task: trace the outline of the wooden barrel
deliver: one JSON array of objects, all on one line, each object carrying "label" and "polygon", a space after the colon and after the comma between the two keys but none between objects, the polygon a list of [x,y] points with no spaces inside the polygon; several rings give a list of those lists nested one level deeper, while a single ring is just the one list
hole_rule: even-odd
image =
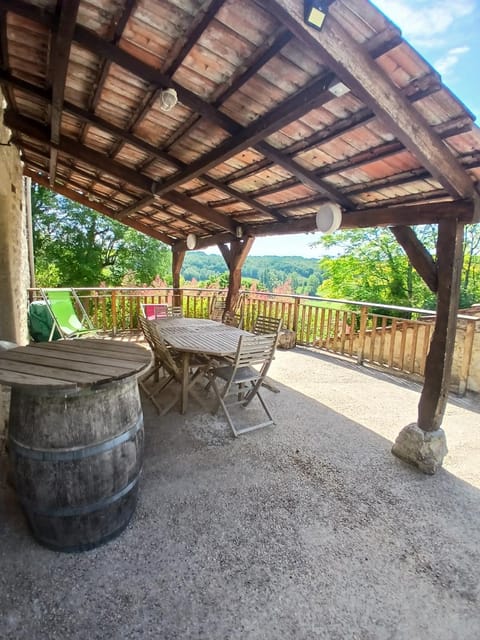
[{"label": "wooden barrel", "polygon": [[143,459],[143,418],[136,376],[129,377],[97,387],[73,391],[49,389],[12,388],[8,441],[15,488],[35,538],[41,543],[53,549],[67,551],[79,551],[89,549],[107,541],[119,534],[127,525],[135,509],[139,480]]}]

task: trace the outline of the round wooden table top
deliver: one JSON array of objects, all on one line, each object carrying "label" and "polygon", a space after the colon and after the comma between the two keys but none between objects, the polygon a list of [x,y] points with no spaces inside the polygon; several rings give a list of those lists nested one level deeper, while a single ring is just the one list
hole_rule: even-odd
[{"label": "round wooden table top", "polygon": [[74,389],[85,387],[92,387],[141,373],[151,364],[152,358],[151,351],[137,344],[106,339],[88,339],[61,340],[52,342],[37,343],[0,352],[0,383],[15,387]]}]

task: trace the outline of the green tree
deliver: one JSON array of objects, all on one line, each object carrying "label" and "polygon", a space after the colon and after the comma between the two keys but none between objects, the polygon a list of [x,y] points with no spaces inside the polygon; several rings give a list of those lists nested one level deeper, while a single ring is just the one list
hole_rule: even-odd
[{"label": "green tree", "polygon": [[54,194],[44,187],[32,185],[32,198],[33,242],[34,246],[36,277],[39,286],[96,286],[102,281],[109,285],[120,285],[125,273],[129,273],[137,284],[150,283],[156,275],[167,276],[171,257],[166,246],[154,239],[137,232],[86,207],[63,197]]},{"label": "green tree", "polygon": [[[420,277],[412,268],[403,250],[390,231],[380,228],[366,230],[358,229],[339,232],[322,238],[319,242],[327,248],[335,248],[344,254],[337,257],[324,258],[321,263],[325,278],[319,289],[321,296],[408,306],[415,306],[431,308],[435,303],[434,298]],[[429,246],[432,240],[431,228],[427,228],[421,234],[422,240]]]},{"label": "green tree", "polygon": [[[427,308],[435,308],[436,298],[410,264],[402,249],[391,232],[386,229],[375,228],[366,230],[361,229],[339,232],[323,238],[318,242],[326,248],[333,249],[340,255],[322,259],[321,266],[325,271],[326,279],[320,287],[321,296],[351,299]],[[460,307],[465,308],[480,300],[480,225],[466,225],[464,236],[464,258],[460,296]],[[416,234],[435,259],[437,232],[436,225],[415,226]]]}]

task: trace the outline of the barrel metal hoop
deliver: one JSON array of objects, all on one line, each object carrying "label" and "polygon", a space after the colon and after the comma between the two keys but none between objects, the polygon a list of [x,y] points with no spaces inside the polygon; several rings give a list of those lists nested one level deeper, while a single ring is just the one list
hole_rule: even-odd
[{"label": "barrel metal hoop", "polygon": [[99,501],[86,505],[76,507],[72,506],[50,510],[41,510],[35,503],[21,498],[22,505],[27,509],[29,514],[50,517],[61,517],[78,516],[85,515],[103,509],[108,506],[119,500],[129,493],[137,484],[143,469],[139,469],[138,473],[134,479],[118,492]]},{"label": "barrel metal hoop", "polygon": [[54,449],[48,449],[48,450],[26,447],[11,436],[9,434],[9,447],[14,450],[15,454],[25,458],[43,461],[70,461],[82,459],[108,451],[127,441],[132,440],[143,426],[143,416],[142,413],[132,428],[111,439],[107,440],[99,444],[87,445],[83,447]]}]

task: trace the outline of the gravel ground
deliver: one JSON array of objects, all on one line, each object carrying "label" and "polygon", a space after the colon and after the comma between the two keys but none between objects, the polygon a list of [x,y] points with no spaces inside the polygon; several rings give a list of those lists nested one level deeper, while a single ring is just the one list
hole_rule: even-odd
[{"label": "gravel ground", "polygon": [[449,451],[442,471],[427,477],[390,454],[391,444],[403,426],[415,420],[420,387],[307,349],[279,351],[270,372],[281,393],[263,392],[277,420],[277,425],[233,439],[220,417],[191,410],[185,418],[173,413],[161,418],[145,403],[146,455],[138,507],[127,529],[113,541],[85,553],[69,554],[50,551],[35,542],[5,478],[5,458],[0,459],[0,638],[16,640],[72,639],[239,639],[478,640],[480,636],[480,453],[479,400],[451,398],[444,421]]}]

